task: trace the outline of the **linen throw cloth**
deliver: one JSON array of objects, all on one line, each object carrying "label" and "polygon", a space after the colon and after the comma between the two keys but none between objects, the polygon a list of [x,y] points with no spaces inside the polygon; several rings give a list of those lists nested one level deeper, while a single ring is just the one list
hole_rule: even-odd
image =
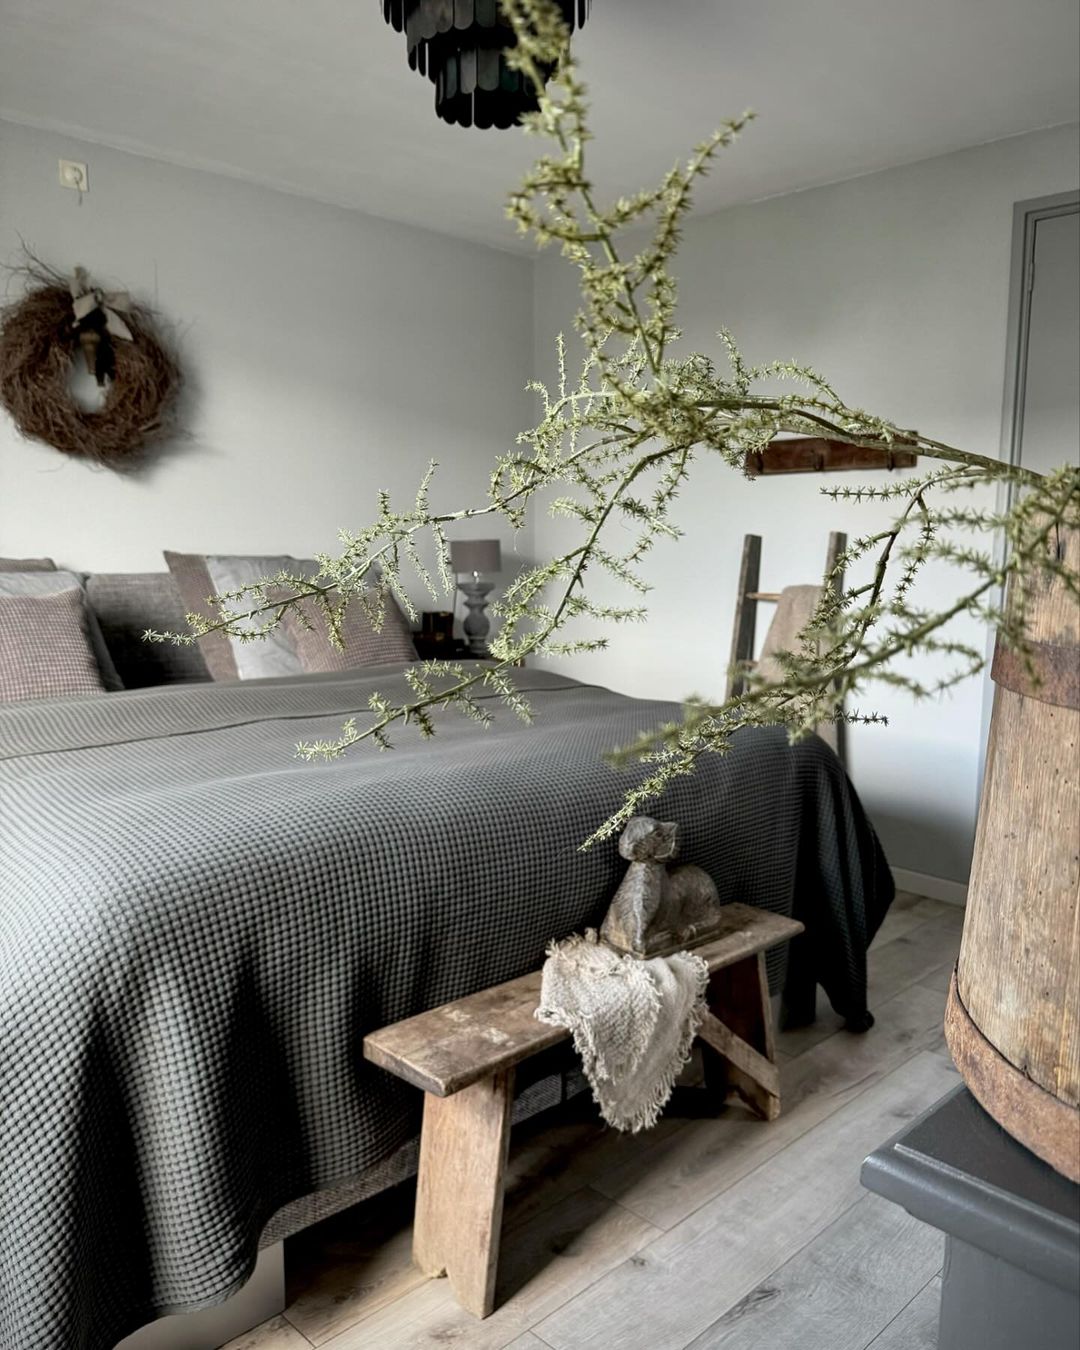
[{"label": "linen throw cloth", "polygon": [[615,1128],[635,1133],[653,1126],[668,1101],[678,1075],[688,1059],[705,1007],[708,967],[702,958],[685,951],[646,960],[618,953],[597,939],[595,930],[588,930],[584,938],[577,936],[550,945],[543,970],[540,1005],[534,1015],[539,1021],[568,1028],[603,1119]]},{"label": "linen throw cloth", "polygon": [[[799,635],[812,619],[822,595],[822,587],[817,585],[798,585],[783,588],[757,662],[756,673],[769,684],[783,682],[786,673],[776,654],[781,651],[796,652],[800,649]],[[826,722],[817,724],[816,733],[834,752],[838,752],[838,731],[836,722]]]}]

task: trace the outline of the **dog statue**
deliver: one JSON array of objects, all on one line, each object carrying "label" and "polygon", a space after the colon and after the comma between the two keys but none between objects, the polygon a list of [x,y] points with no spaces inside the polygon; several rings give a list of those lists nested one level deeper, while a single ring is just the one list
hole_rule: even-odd
[{"label": "dog statue", "polygon": [[717,889],[709,875],[695,865],[668,866],[677,853],[678,824],[641,816],[631,819],[619,838],[619,853],[631,863],[611,903],[600,930],[600,938],[616,950],[639,957],[663,955],[703,941],[718,924],[721,913]]}]

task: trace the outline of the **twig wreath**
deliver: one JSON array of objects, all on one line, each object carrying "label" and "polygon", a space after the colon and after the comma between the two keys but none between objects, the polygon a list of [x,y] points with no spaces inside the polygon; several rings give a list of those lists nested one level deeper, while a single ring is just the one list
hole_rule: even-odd
[{"label": "twig wreath", "polygon": [[[30,284],[25,296],[0,311],[0,404],[8,411],[22,435],[49,444],[60,451],[114,468],[133,467],[141,451],[171,432],[182,375],[176,359],[156,331],[151,313],[122,293],[106,293],[95,287],[80,267],[70,281],[34,262],[24,270]],[[100,409],[82,407],[71,390],[72,365],[80,354],[105,395]]]}]

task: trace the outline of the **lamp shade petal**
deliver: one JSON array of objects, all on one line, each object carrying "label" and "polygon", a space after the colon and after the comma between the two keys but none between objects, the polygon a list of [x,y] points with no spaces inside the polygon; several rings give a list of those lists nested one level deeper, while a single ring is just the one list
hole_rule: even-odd
[{"label": "lamp shade petal", "polygon": [[[506,63],[506,52],[516,44],[516,36],[496,0],[380,0],[384,18],[396,31],[405,33],[409,66],[434,82],[437,114],[443,121],[464,126],[507,128],[515,124],[523,113],[537,109],[537,94],[530,81]],[[555,0],[569,30],[582,27],[588,17],[591,0]],[[545,65],[540,70],[545,81],[553,72]]]}]

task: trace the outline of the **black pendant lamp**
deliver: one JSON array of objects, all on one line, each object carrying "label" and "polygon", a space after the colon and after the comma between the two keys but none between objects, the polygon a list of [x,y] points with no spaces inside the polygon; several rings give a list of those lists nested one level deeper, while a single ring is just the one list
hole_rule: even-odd
[{"label": "black pendant lamp", "polygon": [[[517,41],[496,0],[382,0],[384,18],[396,31],[406,33],[409,66],[428,76],[435,85],[436,114],[444,121],[463,126],[510,128],[522,113],[537,109],[537,95],[531,81],[507,65],[504,54]],[[570,31],[583,25],[588,16],[591,0],[556,0]],[[545,80],[553,72],[545,70]]]}]

